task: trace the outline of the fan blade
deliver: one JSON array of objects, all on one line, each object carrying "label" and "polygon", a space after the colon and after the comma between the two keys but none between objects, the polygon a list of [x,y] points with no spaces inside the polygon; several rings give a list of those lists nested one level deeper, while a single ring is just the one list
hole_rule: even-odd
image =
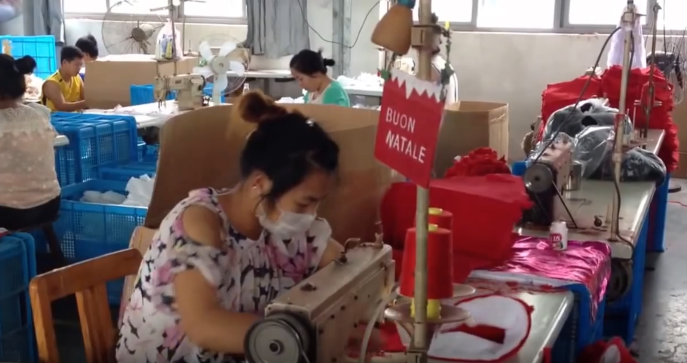
[{"label": "fan blade", "polygon": [[202,58],[203,58],[208,61],[210,61],[213,57],[213,55],[210,47],[207,41],[204,41],[200,43],[199,48],[199,52]]},{"label": "fan blade", "polygon": [[218,56],[223,57],[225,57],[236,48],[236,44],[235,43],[227,42],[223,44],[218,54]]},{"label": "fan blade", "polygon": [[219,90],[219,93],[222,94],[226,88],[228,84],[228,80],[226,76],[219,76],[214,80],[213,89],[213,94],[215,90]]},{"label": "fan blade", "polygon": [[234,72],[239,76],[243,76],[245,69],[244,65],[242,63],[238,62],[231,61],[230,63],[229,61],[229,66],[230,70]]}]

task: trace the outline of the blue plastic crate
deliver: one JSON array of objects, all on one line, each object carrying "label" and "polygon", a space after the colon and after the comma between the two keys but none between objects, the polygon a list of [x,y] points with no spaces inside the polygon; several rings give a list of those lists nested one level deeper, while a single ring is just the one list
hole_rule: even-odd
[{"label": "blue plastic crate", "polygon": [[154,177],[157,165],[156,161],[142,161],[125,165],[108,168],[102,168],[100,171],[100,180],[125,181],[145,175]]},{"label": "blue plastic crate", "polygon": [[648,240],[646,246],[647,252],[657,252],[661,253],[665,251],[665,229],[667,213],[668,196],[670,187],[670,173],[668,173],[663,183],[657,187],[650,207]]},{"label": "blue plastic crate", "polygon": [[[54,225],[65,257],[70,262],[79,262],[83,261],[128,248],[130,239],[136,227],[143,225],[147,211],[145,207],[88,203],[79,201],[85,191],[97,191],[101,192],[112,191],[125,194],[126,182],[118,181],[105,181],[96,179],[62,188],[62,200],[60,209],[59,218]],[[115,305],[119,304],[123,286],[123,279],[108,283],[108,297],[111,304]]]},{"label": "blue plastic crate", "polygon": [[57,71],[57,61],[55,40],[54,36],[49,35],[47,36],[0,36],[0,44],[5,40],[11,41],[11,53],[14,58],[17,58],[28,55],[35,59],[37,66],[34,72],[35,75],[43,79],[45,79]]},{"label": "blue plastic crate", "polygon": [[57,176],[61,186],[65,186],[84,181],[97,178],[99,167],[130,163],[138,160],[138,140],[135,117],[123,115],[103,115],[54,112],[51,121],[57,132],[66,136],[70,141],[69,145],[56,149],[55,159]]},{"label": "blue plastic crate", "polygon": [[33,239],[29,234],[22,233],[5,236],[0,239],[0,361],[13,362],[34,362],[36,356],[30,300],[28,290],[29,282],[35,275],[35,251]]},{"label": "blue plastic crate", "polygon": [[[155,102],[154,91],[154,85],[130,85],[130,99],[131,105],[138,105],[151,103]],[[212,90],[213,84],[208,82],[204,89],[204,94],[209,97],[212,97]],[[168,100],[174,100],[176,96],[176,92],[170,92],[168,96]],[[224,103],[226,98],[222,94],[221,98],[221,102]]]}]

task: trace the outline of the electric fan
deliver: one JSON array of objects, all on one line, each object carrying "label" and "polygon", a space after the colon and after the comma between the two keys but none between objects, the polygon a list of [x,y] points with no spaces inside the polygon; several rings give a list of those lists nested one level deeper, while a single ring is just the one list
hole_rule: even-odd
[{"label": "electric fan", "polygon": [[[212,95],[212,100],[214,104],[219,104],[221,100],[221,95],[226,92],[229,93],[233,92],[243,85],[245,81],[244,74],[246,70],[246,65],[242,62],[232,59],[230,55],[237,47],[236,43],[229,42],[225,42],[221,47],[217,55],[214,55],[208,41],[202,41],[199,46],[199,53],[205,66],[194,68],[193,72],[203,75],[208,79],[212,78],[213,82]],[[234,73],[239,77],[231,76],[227,76],[229,71]]]},{"label": "electric fan", "polygon": [[[158,15],[153,15],[155,20],[149,21],[143,21],[144,15],[141,14],[151,14],[150,9],[133,0],[122,0],[117,2],[109,8],[103,19],[102,30],[102,34],[104,45],[109,54],[130,54],[134,53],[145,54],[149,54],[154,48],[155,39],[154,35],[158,30],[164,26],[165,21]],[[144,17],[150,17],[150,15]]]}]

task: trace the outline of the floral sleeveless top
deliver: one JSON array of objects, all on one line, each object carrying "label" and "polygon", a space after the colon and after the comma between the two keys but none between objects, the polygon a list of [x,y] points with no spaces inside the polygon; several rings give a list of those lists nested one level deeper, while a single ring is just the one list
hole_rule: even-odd
[{"label": "floral sleeveless top", "polygon": [[[227,355],[202,349],[188,340],[180,327],[180,317],[176,309],[173,281],[175,274],[191,269],[197,269],[217,291],[222,307],[232,311],[262,314],[267,304],[282,292],[298,283],[316,270],[331,234],[331,230],[327,222],[321,219],[316,219],[309,231],[303,236],[284,241],[275,238],[265,231],[256,242],[235,231],[217,202],[217,191],[210,189],[192,191],[189,197],[178,204],[161,223],[160,227],[143,259],[132,295],[122,315],[119,338],[115,354],[119,363],[226,363],[235,361]],[[181,217],[183,211],[191,205],[205,207],[216,213],[221,219],[227,232],[222,249],[201,245],[186,236]]]}]

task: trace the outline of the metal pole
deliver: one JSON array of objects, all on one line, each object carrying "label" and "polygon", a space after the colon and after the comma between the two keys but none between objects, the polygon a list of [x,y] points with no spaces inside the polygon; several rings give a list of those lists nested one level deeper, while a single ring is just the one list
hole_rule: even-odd
[{"label": "metal pole", "polygon": [[[614,166],[614,178],[616,183],[620,183],[621,169],[624,142],[625,124],[627,118],[626,111],[626,101],[629,76],[631,69],[631,62],[630,55],[632,44],[632,35],[633,29],[637,15],[635,6],[633,0],[628,0],[626,8],[622,17],[621,26],[624,33],[624,41],[619,105],[619,111],[616,118],[616,124],[617,124],[614,142],[614,150],[612,159]],[[612,222],[610,228],[610,241],[617,241],[619,233],[619,215],[620,201],[618,193],[613,193],[612,214]]]},{"label": "metal pole", "polygon": [[652,9],[653,13],[652,32],[652,39],[651,58],[648,91],[648,104],[645,110],[645,123],[643,128],[641,131],[641,137],[645,139],[648,137],[648,133],[650,117],[654,107],[655,107],[655,86],[654,79],[656,64],[657,27],[658,13],[661,7],[657,2]]},{"label": "metal pole", "polygon": [[[429,190],[418,186],[417,191],[416,224],[416,256],[414,301],[415,309],[415,315],[413,343],[414,350],[420,353],[416,358],[416,362],[421,363],[427,362],[427,352],[429,345],[427,319],[427,244],[429,197]],[[418,51],[417,77],[422,80],[431,81],[431,62],[434,33],[433,28],[430,32],[425,28],[425,44]],[[419,0],[419,23],[423,26],[430,26],[432,22],[431,0]]]}]

